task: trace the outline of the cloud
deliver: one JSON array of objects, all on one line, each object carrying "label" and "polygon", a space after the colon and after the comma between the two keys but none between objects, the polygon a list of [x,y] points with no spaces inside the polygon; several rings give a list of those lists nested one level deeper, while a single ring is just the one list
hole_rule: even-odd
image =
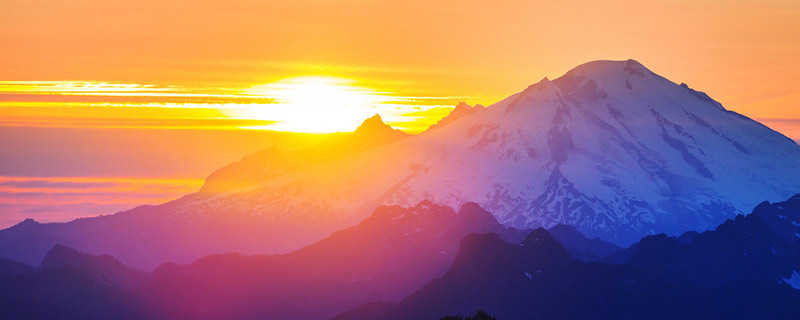
[{"label": "cloud", "polygon": [[68,221],[80,217],[109,214],[144,204],[159,204],[198,190],[203,180],[195,179],[129,178],[125,177],[14,177],[0,176],[0,209],[3,213],[0,217],[0,228],[8,227],[27,218],[32,218],[38,221],[49,222]]},{"label": "cloud", "polygon": [[438,118],[430,120],[416,110],[427,110],[465,98],[458,96],[402,95],[378,86],[380,82],[368,86],[355,79],[327,76],[297,76],[245,87],[190,87],[171,85],[85,81],[0,81],[0,106],[6,115],[0,119],[0,126],[15,127],[82,128],[249,129],[307,132],[331,132],[352,130],[366,118],[378,112],[410,132],[420,132]]},{"label": "cloud", "polygon": [[55,128],[129,128],[152,129],[237,129],[247,127],[252,127],[269,125],[277,122],[272,120],[243,119],[225,118],[212,118],[208,119],[200,118],[119,118],[85,117],[39,117],[29,116],[27,117],[10,117],[0,119],[0,126],[9,127],[32,127]]}]

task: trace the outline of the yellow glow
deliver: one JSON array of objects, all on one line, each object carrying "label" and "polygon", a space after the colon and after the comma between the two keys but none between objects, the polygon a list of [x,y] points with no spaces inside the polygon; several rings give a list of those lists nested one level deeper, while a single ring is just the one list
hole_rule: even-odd
[{"label": "yellow glow", "polygon": [[381,87],[380,82],[357,80],[332,76],[296,76],[265,84],[243,87],[196,86],[166,85],[85,81],[0,81],[0,126],[35,127],[56,127],[186,129],[253,129],[310,133],[348,132],[353,130],[365,119],[379,113],[387,124],[410,133],[419,133],[446,114],[455,103],[468,97],[446,96],[401,95],[391,90],[372,88]]},{"label": "yellow glow", "polygon": [[86,93],[109,92],[151,92],[164,91],[170,89],[165,87],[158,87],[154,85],[148,85],[124,83],[114,83],[90,81],[0,81],[0,92],[46,92],[69,93]]},{"label": "yellow glow", "polygon": [[273,120],[278,121],[273,124],[250,128],[284,131],[315,133],[342,132],[352,131],[365,119],[377,112],[377,105],[391,100],[392,98],[374,90],[355,85],[356,81],[349,79],[325,76],[302,76],[284,79],[273,83],[254,86],[247,90],[247,94],[273,99],[276,103],[255,106],[247,109],[238,111],[237,117],[253,119]]}]

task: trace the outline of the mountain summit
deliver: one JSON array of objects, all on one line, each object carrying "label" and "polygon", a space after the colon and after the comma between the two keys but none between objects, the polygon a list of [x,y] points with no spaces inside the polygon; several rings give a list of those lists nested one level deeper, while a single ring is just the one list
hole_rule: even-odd
[{"label": "mountain summit", "polygon": [[[702,229],[710,227],[758,203],[760,198],[777,199],[788,196],[800,186],[799,167],[796,161],[800,148],[788,138],[748,118],[725,109],[706,94],[672,82],[654,73],[635,60],[621,61],[596,61],[581,65],[552,81],[547,78],[492,106],[478,116],[458,121],[442,132],[431,133],[431,139],[442,141],[461,141],[460,150],[469,150],[470,157],[484,158],[466,166],[480,169],[481,175],[461,178],[460,186],[480,186],[477,190],[464,187],[461,191],[486,199],[481,204],[497,215],[501,222],[518,227],[550,226],[555,223],[571,224],[588,234],[625,243],[651,232],[679,232],[685,229]],[[487,167],[485,163],[494,163],[498,169]]]},{"label": "mountain summit", "polygon": [[337,133],[321,143],[299,151],[286,151],[277,146],[262,150],[247,156],[241,160],[230,164],[213,172],[206,180],[201,190],[204,193],[225,193],[252,187],[286,172],[298,170],[312,164],[329,161],[360,152],[382,145],[392,143],[410,136],[410,135],[385,124],[378,113],[367,119],[352,133]]},{"label": "mountain summit", "polygon": [[384,123],[380,115],[376,113],[375,115],[371,117],[364,120],[360,126],[356,129],[354,133],[363,134],[379,134],[383,132],[387,132],[402,133],[402,131],[395,129],[388,125]]},{"label": "mountain summit", "polygon": [[384,123],[380,115],[376,113],[375,115],[365,120],[353,133],[345,143],[351,145],[360,145],[364,148],[368,148],[383,144],[389,143],[403,139],[411,135],[400,130],[392,128],[392,127]]},{"label": "mountain summit", "polygon": [[[160,206],[140,208],[110,216],[57,225],[45,224],[0,231],[0,256],[38,263],[53,240],[88,253],[109,253],[128,263],[148,256],[150,265],[167,260],[186,262],[211,253],[236,251],[243,253],[285,252],[313,242],[336,230],[355,225],[379,205],[412,206],[424,200],[456,208],[473,201],[487,209],[504,225],[519,228],[551,227],[560,224],[572,225],[590,238],[599,237],[624,246],[648,234],[664,232],[670,234],[710,228],[762,202],[782,200],[800,191],[800,147],[788,138],[751,119],[728,110],[705,94],[661,77],[635,61],[596,61],[583,64],[552,80],[546,78],[497,103],[424,134],[386,140],[365,148],[343,148],[351,143],[332,141],[298,158],[318,160],[298,162],[282,156],[270,159],[293,163],[285,167],[256,159],[239,166],[246,180],[252,172],[268,172],[248,181],[248,188],[193,195]],[[375,118],[361,126],[387,132]],[[228,181],[238,181],[236,174],[226,176]],[[358,132],[338,138],[359,137]],[[142,243],[133,249],[128,243]]]},{"label": "mountain summit", "polygon": [[435,124],[430,127],[425,131],[427,131],[440,128],[445,126],[456,121],[457,120],[474,113],[481,111],[485,109],[485,107],[479,104],[475,105],[474,107],[464,102],[459,102],[455,107],[448,115],[441,119]]}]

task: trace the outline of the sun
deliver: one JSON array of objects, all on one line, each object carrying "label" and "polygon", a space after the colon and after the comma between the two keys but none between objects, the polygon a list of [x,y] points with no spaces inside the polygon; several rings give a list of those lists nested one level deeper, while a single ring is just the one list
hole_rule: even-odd
[{"label": "sun", "polygon": [[246,90],[246,94],[272,99],[275,103],[255,106],[246,110],[244,116],[251,119],[270,120],[275,120],[276,123],[256,128],[260,129],[313,133],[348,132],[353,130],[365,119],[375,114],[377,105],[387,101],[388,97],[375,90],[356,85],[357,81],[350,79],[327,76],[299,76],[283,79],[273,83],[253,86]]}]

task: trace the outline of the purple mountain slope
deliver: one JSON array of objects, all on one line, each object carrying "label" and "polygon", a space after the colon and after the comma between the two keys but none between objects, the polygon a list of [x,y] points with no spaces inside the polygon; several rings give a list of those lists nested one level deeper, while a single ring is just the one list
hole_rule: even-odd
[{"label": "purple mountain slope", "polygon": [[196,319],[260,318],[266,315],[283,319],[325,319],[345,310],[376,299],[387,300],[398,300],[440,275],[452,264],[461,238],[472,233],[498,233],[508,242],[521,241],[526,232],[505,228],[496,221],[492,215],[473,203],[466,204],[457,212],[451,208],[423,202],[411,208],[380,207],[369,217],[353,227],[338,231],[323,240],[288,254],[265,256],[222,255],[206,257],[186,266],[165,265],[155,271],[154,281],[143,288],[142,293],[164,318],[186,317]]},{"label": "purple mountain slope", "polygon": [[[400,134],[386,134],[389,138],[316,161],[299,161],[278,151],[244,160],[211,175],[203,191],[163,205],[143,207],[113,215],[61,224],[37,224],[29,221],[0,232],[0,257],[36,264],[56,242],[92,254],[108,253],[133,266],[150,269],[165,261],[185,263],[206,255],[233,251],[248,254],[288,252],[319,240],[337,230],[357,224],[380,205],[412,206],[424,200],[453,207],[474,201],[494,214],[502,224],[521,229],[569,224],[590,238],[598,237],[624,246],[646,235],[664,232],[675,235],[688,230],[706,230],[766,200],[776,201],[800,192],[800,145],[761,124],[725,108],[705,94],[657,75],[634,60],[622,61],[596,61],[581,65],[552,81],[547,78],[506,99],[423,134],[400,138]],[[319,149],[312,154],[334,153],[341,148]]]},{"label": "purple mountain slope", "polygon": [[646,237],[641,240],[629,262],[619,265],[596,263],[586,264],[570,258],[567,250],[543,229],[534,230],[520,244],[504,242],[498,235],[487,234],[464,237],[453,265],[445,275],[432,281],[399,302],[378,302],[367,304],[342,314],[334,319],[384,320],[397,319],[435,319],[446,314],[469,314],[481,309],[501,319],[659,319],[751,318],[794,319],[800,315],[800,241],[796,233],[800,216],[800,193],[784,202],[760,204],[748,217],[740,215],[719,225],[716,229],[697,234],[691,239],[682,240],[662,234]]}]

